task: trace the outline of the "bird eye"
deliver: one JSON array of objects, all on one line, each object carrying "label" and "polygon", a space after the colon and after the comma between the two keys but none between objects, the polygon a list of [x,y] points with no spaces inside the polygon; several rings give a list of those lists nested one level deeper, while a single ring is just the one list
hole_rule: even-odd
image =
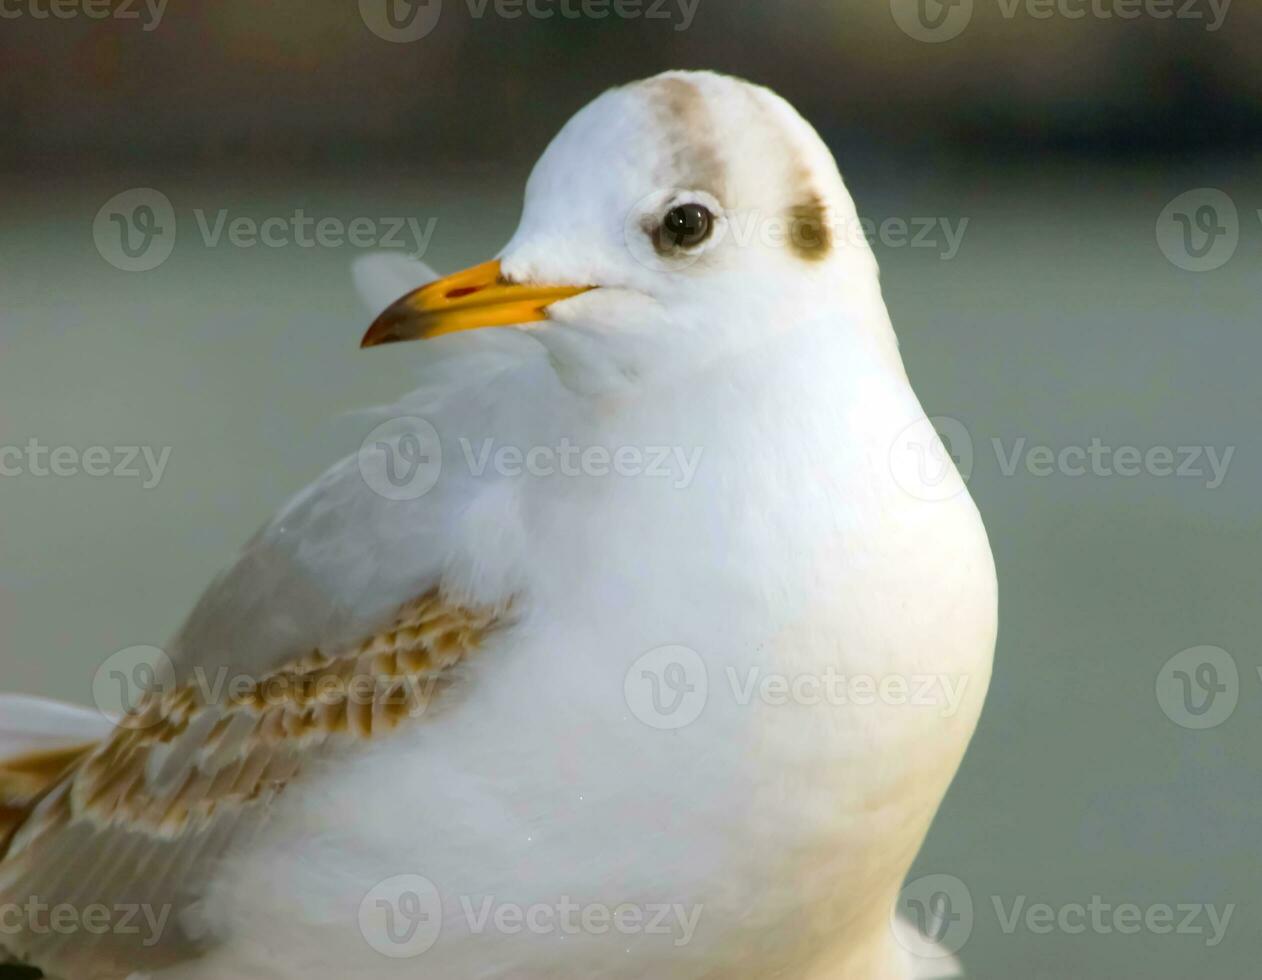
[{"label": "bird eye", "polygon": [[709,237],[713,226],[713,215],[705,206],[695,203],[677,205],[667,213],[662,223],[662,237],[665,242],[675,247],[689,248],[699,245]]}]

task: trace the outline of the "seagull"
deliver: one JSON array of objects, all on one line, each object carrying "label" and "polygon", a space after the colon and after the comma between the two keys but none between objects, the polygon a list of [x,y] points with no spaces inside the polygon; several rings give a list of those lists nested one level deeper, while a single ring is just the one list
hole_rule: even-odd
[{"label": "seagull", "polygon": [[0,705],[0,950],[62,980],[273,978],[780,978],[885,980],[952,975],[956,961],[896,912],[902,886],[975,729],[988,685],[998,620],[993,556],[979,514],[908,381],[854,203],[823,140],[787,102],[766,88],[710,72],[670,72],[603,93],[565,124],[530,174],[520,225],[496,259],[441,279],[412,259],[363,260],[355,278],[376,309],[362,357],[419,356],[417,389],[387,408],[366,444],[291,499],[202,596],[122,716],[8,694]]}]

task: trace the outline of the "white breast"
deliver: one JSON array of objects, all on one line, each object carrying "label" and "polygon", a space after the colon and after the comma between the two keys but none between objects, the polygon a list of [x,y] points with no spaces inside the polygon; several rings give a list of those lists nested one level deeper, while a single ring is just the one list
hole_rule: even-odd
[{"label": "white breast", "polygon": [[[968,495],[928,502],[899,486],[888,464],[889,445],[922,411],[904,381],[876,368],[888,352],[859,342],[839,356],[828,392],[776,385],[753,407],[738,381],[707,397],[704,417],[683,418],[669,400],[633,420],[575,419],[575,436],[647,448],[668,431],[680,449],[702,448],[702,464],[687,488],[667,478],[498,481],[466,511],[452,567],[525,582],[517,622],[469,665],[456,702],[415,730],[358,758],[338,760],[286,798],[268,839],[227,867],[203,912],[209,927],[230,931],[235,941],[200,969],[250,972],[275,948],[311,949],[329,975],[381,976],[658,977],[808,975],[812,969],[893,971],[888,911],[972,732],[988,682],[995,627],[995,577],[983,528]],[[404,872],[425,876],[442,896],[443,934],[418,960],[389,960],[367,948],[345,899]],[[680,909],[665,920],[673,933],[565,932],[555,922],[564,901],[586,908]],[[628,674],[656,667],[663,707],[697,678],[695,664],[704,665],[705,707],[688,725],[656,709],[651,692],[628,695]],[[551,928],[508,932],[478,919],[489,908],[551,909]],[[677,645],[686,674],[667,677],[648,652]],[[512,514],[513,535],[489,535]],[[784,350],[785,363],[802,364],[802,350]]]}]

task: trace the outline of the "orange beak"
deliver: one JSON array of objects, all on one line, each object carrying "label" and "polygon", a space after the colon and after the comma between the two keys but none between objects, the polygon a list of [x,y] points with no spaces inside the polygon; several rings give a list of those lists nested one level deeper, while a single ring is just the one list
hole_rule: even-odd
[{"label": "orange beak", "polygon": [[511,283],[504,278],[500,261],[494,260],[444,278],[406,294],[382,313],[364,336],[361,347],[365,348],[403,341],[432,338],[473,329],[519,325],[548,320],[547,308],[554,303],[582,294],[595,287],[547,286]]}]

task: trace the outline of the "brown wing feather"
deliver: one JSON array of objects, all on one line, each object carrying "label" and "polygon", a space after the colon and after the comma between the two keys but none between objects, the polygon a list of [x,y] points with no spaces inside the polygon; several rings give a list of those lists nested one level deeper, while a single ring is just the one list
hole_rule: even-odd
[{"label": "brown wing feather", "polygon": [[4,853],[12,836],[24,821],[39,798],[56,784],[95,747],[95,742],[82,745],[32,753],[0,761],[0,856]]},{"label": "brown wing feather", "polygon": [[197,677],[188,685],[152,696],[103,743],[20,765],[12,775],[13,796],[0,796],[0,829],[7,814],[11,829],[0,843],[0,902],[21,905],[29,899],[75,906],[163,903],[169,924],[159,943],[143,944],[139,935],[58,935],[42,927],[3,939],[10,952],[52,973],[112,980],[198,955],[198,943],[177,933],[179,910],[198,898],[219,854],[260,827],[270,802],[299,776],[304,764],[332,745],[372,740],[419,719],[453,678],[449,669],[473,652],[504,619],[504,610],[466,608],[449,603],[435,590],[402,609],[392,627],[351,649],[329,654],[319,650],[262,678]]}]

